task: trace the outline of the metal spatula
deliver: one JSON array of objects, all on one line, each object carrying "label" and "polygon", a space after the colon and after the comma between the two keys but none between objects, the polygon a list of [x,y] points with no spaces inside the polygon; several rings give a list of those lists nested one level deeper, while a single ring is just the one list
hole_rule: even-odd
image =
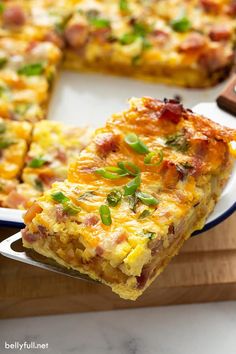
[{"label": "metal spatula", "polygon": [[[21,234],[19,231],[18,233],[6,239],[0,243],[0,252],[2,255],[12,259],[44,269],[83,280],[94,282],[96,282],[90,278],[74,270],[65,268],[61,266],[54,261],[37,253],[30,249],[23,248],[21,238]],[[232,117],[236,115],[236,75],[234,75],[232,79],[222,93],[217,99],[217,104],[213,102],[211,103],[201,103],[194,107],[192,110],[207,117],[212,118],[219,123],[236,129],[236,119]],[[194,233],[192,236],[198,235],[198,234],[209,229],[225,219],[233,213],[236,209],[236,203],[234,198],[233,204],[228,206],[227,211],[207,223],[203,229]],[[236,183],[233,183],[235,187],[231,192],[235,199],[236,193]],[[224,111],[230,112],[228,114]]]}]

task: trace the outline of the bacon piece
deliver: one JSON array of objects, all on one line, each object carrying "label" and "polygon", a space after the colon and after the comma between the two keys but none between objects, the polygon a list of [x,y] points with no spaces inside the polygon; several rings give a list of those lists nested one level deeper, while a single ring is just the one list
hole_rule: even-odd
[{"label": "bacon piece", "polygon": [[209,38],[210,36],[211,40],[216,41],[228,40],[229,39],[231,35],[231,31],[230,30],[226,24],[217,24],[213,26],[212,27],[209,33]]},{"label": "bacon piece", "polygon": [[172,100],[164,100],[164,104],[165,103],[160,112],[159,118],[167,120],[175,124],[178,124],[181,119],[182,114],[184,110],[183,111],[183,106],[178,101]]},{"label": "bacon piece", "polygon": [[176,165],[172,161],[164,160],[162,164],[161,172],[163,175],[163,182],[166,188],[174,188],[178,182],[178,181],[182,179],[183,177],[182,173],[178,170]]},{"label": "bacon piece", "polygon": [[88,27],[86,24],[71,24],[65,31],[65,38],[68,44],[72,47],[76,49],[77,49],[83,46],[86,42],[89,34]]},{"label": "bacon piece", "polygon": [[84,223],[85,226],[93,226],[97,224],[99,220],[98,216],[94,214],[89,214],[91,215],[87,215],[83,223]]},{"label": "bacon piece", "polygon": [[24,25],[26,21],[26,16],[23,10],[20,6],[16,5],[6,8],[3,14],[3,24],[8,27],[15,26],[19,27]]},{"label": "bacon piece", "polygon": [[41,172],[38,176],[38,178],[42,181],[45,186],[50,187],[51,187],[52,184],[57,181],[62,181],[65,179],[61,177],[58,177],[49,173],[45,172]]},{"label": "bacon piece", "polygon": [[236,0],[232,0],[230,4],[228,5],[227,12],[230,16],[236,16]]},{"label": "bacon piece", "polygon": [[179,49],[181,52],[185,52],[189,53],[190,52],[195,53],[200,51],[205,47],[206,43],[206,38],[202,35],[199,33],[192,33],[180,44]]},{"label": "bacon piece", "polygon": [[102,156],[102,157],[106,157],[110,152],[116,152],[118,148],[118,144],[117,137],[111,133],[103,133],[105,134],[100,134],[96,137],[95,141],[96,147],[98,154]]},{"label": "bacon piece", "polygon": [[45,40],[43,41],[48,41],[56,45],[58,48],[63,49],[64,47],[64,42],[62,36],[61,36],[57,33],[55,31],[51,30],[52,31],[48,31],[45,35],[43,39]]},{"label": "bacon piece", "polygon": [[200,3],[206,12],[213,12],[215,13],[219,12],[220,8],[220,4],[215,0],[200,0]]},{"label": "bacon piece", "polygon": [[5,205],[6,206],[13,209],[18,209],[16,208],[22,207],[24,208],[26,201],[27,203],[27,198],[21,194],[14,190],[12,190],[8,195],[4,203]]},{"label": "bacon piece", "polygon": [[56,221],[58,222],[62,222],[64,219],[66,215],[66,214],[63,209],[63,206],[61,205],[56,205],[55,209]]}]

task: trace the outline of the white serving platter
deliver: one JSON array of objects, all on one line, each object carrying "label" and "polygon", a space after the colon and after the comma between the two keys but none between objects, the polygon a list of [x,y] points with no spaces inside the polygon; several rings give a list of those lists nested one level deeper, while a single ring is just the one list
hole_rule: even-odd
[{"label": "white serving platter", "polygon": [[[133,96],[139,97],[144,96],[150,96],[162,99],[166,97],[172,99],[176,94],[182,97],[184,105],[191,108],[202,102],[213,102],[223,87],[222,83],[215,88],[200,90],[175,88],[162,85],[147,83],[127,78],[118,77],[96,74],[85,74],[63,71],[60,75],[55,87],[49,110],[49,119],[79,126],[88,126],[95,128],[103,125],[108,117],[112,114],[123,110],[128,107],[128,99]],[[232,176],[223,193],[214,211],[210,216],[203,230],[208,229],[216,225],[230,215],[236,208],[236,164]],[[199,112],[225,125],[236,128],[236,119],[226,114],[215,114],[216,106],[202,105],[196,107]],[[23,223],[22,216],[24,212],[12,209],[0,208],[0,224],[8,226],[22,227]]]}]

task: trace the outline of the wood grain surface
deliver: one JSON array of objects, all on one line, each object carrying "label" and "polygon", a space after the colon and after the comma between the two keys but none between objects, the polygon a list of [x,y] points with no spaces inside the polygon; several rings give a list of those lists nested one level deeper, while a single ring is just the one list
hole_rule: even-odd
[{"label": "wood grain surface", "polygon": [[[150,287],[141,298],[134,302],[120,299],[117,295],[113,294],[109,288],[103,285],[92,283],[71,278],[27,265],[0,256],[0,318],[16,317],[65,313],[106,310],[189,303],[236,299],[236,213],[228,219],[213,229],[187,241],[180,253]],[[0,228],[1,239],[13,234],[19,230]]]}]

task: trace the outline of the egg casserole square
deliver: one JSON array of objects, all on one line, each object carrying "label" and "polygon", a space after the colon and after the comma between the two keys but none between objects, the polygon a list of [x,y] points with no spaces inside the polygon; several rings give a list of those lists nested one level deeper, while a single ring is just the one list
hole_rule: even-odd
[{"label": "egg casserole square", "polygon": [[212,211],[231,172],[234,159],[231,141],[236,140],[236,131],[225,128],[183,107],[179,102],[172,100],[162,101],[148,97],[130,99],[130,109],[119,114],[114,114],[104,127],[96,131],[92,141],[70,165],[67,180],[63,182],[57,182],[37,200],[27,212],[24,219],[26,226],[22,233],[24,246],[53,259],[63,266],[74,269],[110,286],[113,291],[125,299],[135,300],[163,270],[168,263],[194,231],[202,228],[208,216]]}]

